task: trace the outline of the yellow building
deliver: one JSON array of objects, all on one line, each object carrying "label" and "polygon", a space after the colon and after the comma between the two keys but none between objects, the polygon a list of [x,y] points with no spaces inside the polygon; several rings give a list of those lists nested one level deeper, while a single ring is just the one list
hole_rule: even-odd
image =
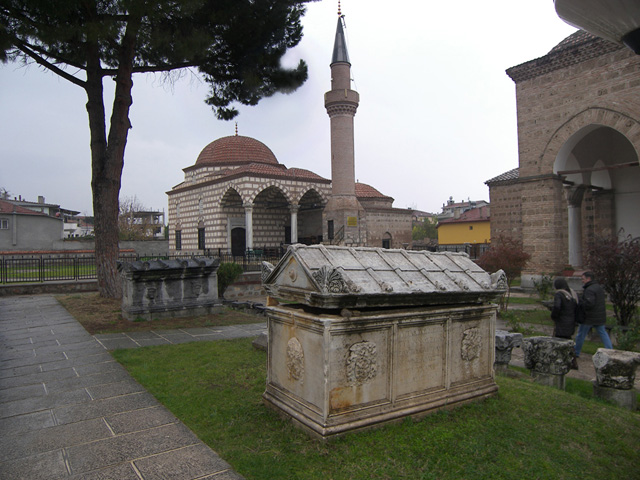
[{"label": "yellow building", "polygon": [[449,250],[448,246],[454,247],[461,246],[471,246],[464,250],[468,252],[472,258],[478,257],[490,243],[490,210],[488,206],[481,206],[483,207],[473,208],[468,210],[455,217],[449,218],[439,221],[437,228],[438,232],[438,238],[439,250]]}]

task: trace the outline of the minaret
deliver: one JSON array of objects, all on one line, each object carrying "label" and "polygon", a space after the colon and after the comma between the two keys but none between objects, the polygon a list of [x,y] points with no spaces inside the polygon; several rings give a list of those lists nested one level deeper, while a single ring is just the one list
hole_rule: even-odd
[{"label": "minaret", "polygon": [[325,106],[331,122],[331,167],[332,193],[323,213],[323,236],[326,243],[361,245],[366,243],[366,231],[364,211],[357,199],[355,189],[354,121],[354,117],[359,103],[359,93],[351,89],[351,66],[347,50],[343,28],[343,15],[338,7],[338,19],[331,65],[331,90],[325,93]]}]

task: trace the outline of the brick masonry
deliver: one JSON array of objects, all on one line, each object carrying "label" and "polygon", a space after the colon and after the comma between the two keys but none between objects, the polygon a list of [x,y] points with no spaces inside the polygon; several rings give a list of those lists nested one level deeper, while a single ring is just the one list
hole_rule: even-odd
[{"label": "brick masonry", "polygon": [[[622,136],[613,146],[624,144],[628,153],[630,144],[636,152],[640,152],[640,57],[622,47],[578,31],[545,56],[507,70],[507,74],[516,82],[519,161],[519,168],[515,178],[496,178],[487,182],[490,188],[492,238],[502,234],[521,239],[525,248],[532,256],[524,274],[535,275],[558,272],[567,264],[569,255],[567,182],[569,175],[562,177],[556,173],[556,161],[569,150],[578,158],[581,152],[573,143],[583,132],[608,127]],[[611,233],[616,230],[616,203],[611,190],[594,190],[587,188],[582,203],[582,248],[584,252],[595,235]],[[637,175],[638,167],[630,167],[625,173]],[[588,168],[594,165],[584,165],[577,168]]]}]

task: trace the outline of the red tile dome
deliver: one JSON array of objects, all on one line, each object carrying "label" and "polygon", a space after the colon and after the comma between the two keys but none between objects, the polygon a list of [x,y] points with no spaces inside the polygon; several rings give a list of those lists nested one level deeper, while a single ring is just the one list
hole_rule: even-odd
[{"label": "red tile dome", "polygon": [[278,165],[279,163],[271,150],[261,142],[250,137],[240,136],[237,135],[224,137],[216,140],[207,145],[201,152],[196,161],[196,165],[218,164],[221,165],[235,165],[253,163],[260,163]]}]

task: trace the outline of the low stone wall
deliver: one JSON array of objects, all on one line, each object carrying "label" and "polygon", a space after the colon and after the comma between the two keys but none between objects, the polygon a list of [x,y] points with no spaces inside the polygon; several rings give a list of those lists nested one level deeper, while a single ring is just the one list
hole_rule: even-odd
[{"label": "low stone wall", "polygon": [[0,284],[0,296],[25,295],[48,294],[65,294],[83,292],[92,292],[98,290],[97,280],[88,280],[84,281],[63,281],[40,283]]}]

